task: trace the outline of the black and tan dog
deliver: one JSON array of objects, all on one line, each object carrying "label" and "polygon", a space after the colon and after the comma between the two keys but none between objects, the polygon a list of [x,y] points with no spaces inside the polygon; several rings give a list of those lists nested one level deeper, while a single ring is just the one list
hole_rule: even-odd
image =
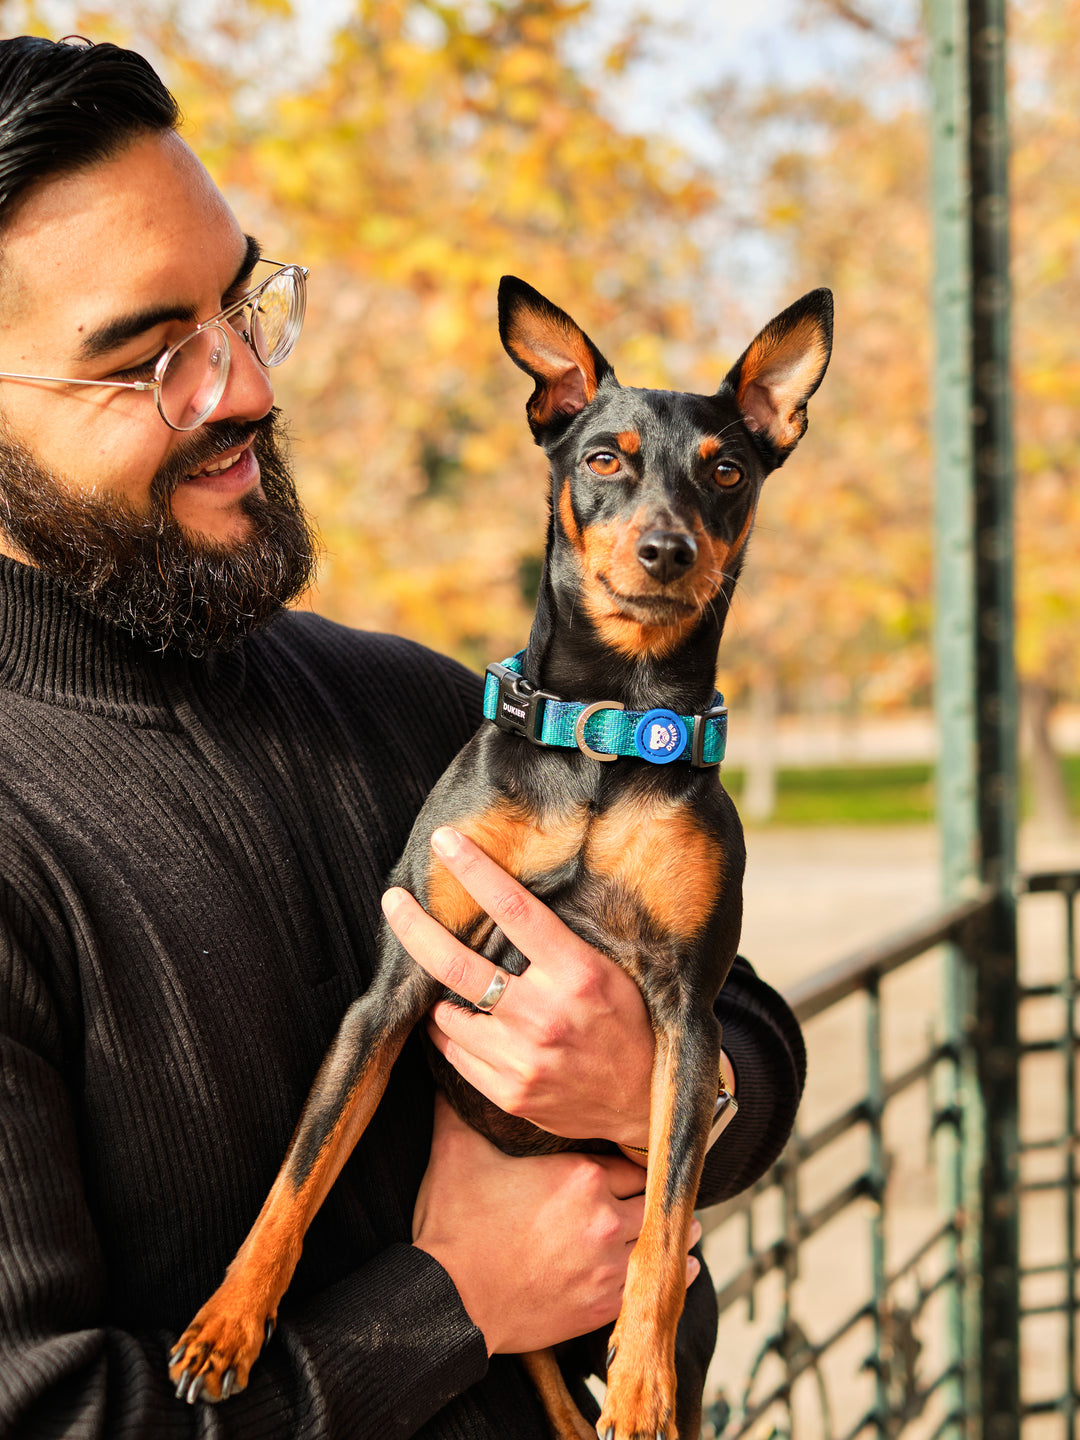
[{"label": "black and tan dog", "polygon": [[[740,931],[744,847],[738,816],[717,775],[722,710],[713,691],[718,645],[765,476],[785,460],[806,429],[806,405],[822,379],[831,349],[831,295],[818,289],[795,303],[758,334],[713,396],[625,388],[576,323],[523,282],[507,277],[500,288],[500,327],[506,351],[536,381],[527,416],[551,469],[551,514],[537,613],[523,660],[488,679],[490,717],[434,788],[392,879],[467,944],[516,975],[528,964],[431,852],[429,837],[439,826],[454,825],[552,907],[572,928],[632,974],[643,994],[656,1037],[644,1220],[630,1263],[622,1309],[610,1340],[607,1394],[599,1429],[605,1440],[674,1440],[676,1380],[675,1349],[692,1212],[717,1096],[720,1038],[713,1005],[735,955]],[[180,1338],[169,1367],[181,1398],[216,1400],[245,1385],[298,1261],[306,1229],[380,1100],[388,1074],[409,1032],[443,992],[383,927],[378,975],[350,1008],[317,1077],[273,1190],[220,1287]],[[471,1087],[432,1049],[437,1080],[462,1116],[511,1154],[582,1148],[504,1114]],[[550,1354],[527,1359],[559,1440],[593,1434],[575,1410]],[[683,1440],[695,1434],[701,1395],[680,1397]]]}]

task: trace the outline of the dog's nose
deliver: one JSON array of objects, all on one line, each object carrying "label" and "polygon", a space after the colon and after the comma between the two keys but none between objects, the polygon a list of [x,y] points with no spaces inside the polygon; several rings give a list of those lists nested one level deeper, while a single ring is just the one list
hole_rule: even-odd
[{"label": "dog's nose", "polygon": [[693,537],[686,533],[658,530],[643,535],[637,545],[637,556],[641,565],[651,577],[664,584],[680,578],[692,569],[697,557],[697,546]]}]

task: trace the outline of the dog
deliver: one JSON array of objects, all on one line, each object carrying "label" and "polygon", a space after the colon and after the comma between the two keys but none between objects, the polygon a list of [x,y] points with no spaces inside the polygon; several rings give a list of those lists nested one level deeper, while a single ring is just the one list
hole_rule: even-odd
[{"label": "dog", "polygon": [[[685,1262],[696,1194],[717,1102],[721,1039],[713,1005],[735,956],[741,928],[744,842],[736,810],[718,778],[727,714],[714,690],[718,645],[750,535],[762,482],[792,451],[806,429],[806,410],[832,353],[832,296],[813,290],[772,320],[745,349],[713,396],[625,387],[581,327],[518,278],[504,277],[499,290],[500,335],[510,357],[535,383],[526,411],[534,437],[549,459],[551,486],[547,544],[535,619],[522,656],[488,670],[484,724],[437,783],[421,812],[390,883],[407,888],[448,929],[513,976],[529,964],[432,854],[430,834],[446,824],[464,833],[637,981],[655,1033],[644,1221],[630,1261],[621,1311],[609,1341],[606,1397],[598,1429],[605,1440],[672,1440],[696,1436],[702,1396],[677,1392],[676,1336],[685,1296]],[[306,1229],[379,1102],[390,1070],[409,1032],[446,991],[413,961],[384,924],[377,977],[347,1012],[318,1075],[271,1193],[217,1292],[200,1310],[171,1353],[169,1372],[182,1399],[219,1400],[244,1387],[296,1267]],[[437,1082],[463,1118],[511,1155],[593,1147],[559,1139],[497,1109],[428,1046]],[[525,1358],[558,1440],[581,1440],[594,1434],[573,1405],[551,1351]]]}]

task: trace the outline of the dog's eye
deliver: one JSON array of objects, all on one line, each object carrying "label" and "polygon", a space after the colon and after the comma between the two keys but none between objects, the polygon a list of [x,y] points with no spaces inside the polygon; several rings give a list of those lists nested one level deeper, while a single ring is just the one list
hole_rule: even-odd
[{"label": "dog's eye", "polygon": [[742,477],[742,473],[738,466],[722,461],[717,464],[714,470],[714,477],[717,483],[724,487],[731,487],[737,484]]},{"label": "dog's eye", "polygon": [[590,469],[598,475],[606,477],[616,474],[620,467],[620,460],[616,455],[610,452],[601,452],[588,458],[587,463]]}]

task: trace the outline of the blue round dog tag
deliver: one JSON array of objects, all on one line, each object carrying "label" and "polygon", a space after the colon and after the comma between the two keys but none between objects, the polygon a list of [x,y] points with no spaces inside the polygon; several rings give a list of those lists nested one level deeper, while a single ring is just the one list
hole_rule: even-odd
[{"label": "blue round dog tag", "polygon": [[663,709],[654,709],[645,713],[635,726],[633,738],[638,756],[655,764],[666,764],[678,758],[685,748],[688,734],[686,725],[682,719],[673,712]]}]

